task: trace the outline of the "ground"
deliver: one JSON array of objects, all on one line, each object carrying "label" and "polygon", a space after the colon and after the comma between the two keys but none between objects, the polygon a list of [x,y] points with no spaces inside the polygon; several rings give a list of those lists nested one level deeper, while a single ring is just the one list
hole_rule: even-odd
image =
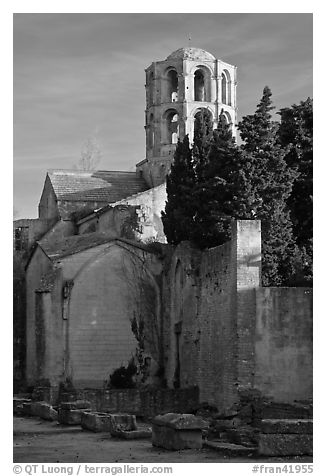
[{"label": "ground", "polygon": [[[177,451],[173,452],[153,447],[149,439],[125,441],[113,438],[109,435],[104,433],[95,433],[82,430],[80,426],[72,427],[62,426],[55,422],[49,422],[35,418],[24,418],[14,417],[14,442],[13,459],[14,463],[137,463],[155,463],[159,464],[172,463],[214,463],[239,462],[254,463],[258,458],[233,457],[231,458],[210,449]],[[263,461],[279,462],[291,462],[291,460],[283,458],[270,458]],[[296,462],[311,462],[312,458],[291,458]]]}]

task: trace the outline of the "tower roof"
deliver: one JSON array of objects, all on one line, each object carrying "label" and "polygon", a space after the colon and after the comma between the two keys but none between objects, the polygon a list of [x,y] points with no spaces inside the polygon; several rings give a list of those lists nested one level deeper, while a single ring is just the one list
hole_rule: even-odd
[{"label": "tower roof", "polygon": [[185,48],[180,48],[173,52],[166,58],[167,60],[176,59],[184,59],[214,61],[216,58],[210,53],[200,48],[190,47],[183,47]]}]

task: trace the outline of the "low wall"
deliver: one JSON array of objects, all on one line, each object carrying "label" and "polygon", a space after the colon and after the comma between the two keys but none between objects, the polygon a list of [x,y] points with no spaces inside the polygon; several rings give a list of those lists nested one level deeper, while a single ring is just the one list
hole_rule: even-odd
[{"label": "low wall", "polygon": [[89,389],[77,390],[73,392],[61,392],[59,399],[59,403],[62,401],[72,401],[76,399],[85,400],[89,401],[93,410],[107,412],[114,412],[131,413],[141,417],[145,417],[149,418],[162,413],[175,412],[187,413],[192,412],[198,407],[199,401],[199,392],[197,387],[190,387],[185,389]]},{"label": "low wall", "polygon": [[258,288],[256,292],[256,323],[255,346],[255,388],[261,391],[264,396],[283,402],[292,402],[296,400],[307,400],[312,398],[312,389],[313,379],[312,370],[313,366],[312,311],[312,289],[306,288]]}]

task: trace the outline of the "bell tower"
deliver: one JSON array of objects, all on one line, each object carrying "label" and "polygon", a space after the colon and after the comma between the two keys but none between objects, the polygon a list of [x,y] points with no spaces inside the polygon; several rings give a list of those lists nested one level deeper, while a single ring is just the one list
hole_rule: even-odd
[{"label": "bell tower", "polygon": [[217,59],[213,55],[202,49],[191,47],[177,49],[163,61],[154,62],[145,70],[146,76],[146,98],[145,121],[146,143],[146,158],[136,165],[137,171],[141,173],[150,187],[156,186],[164,182],[170,169],[178,138],[183,139],[185,135],[189,135],[190,143],[193,139],[195,118],[197,113],[204,108],[209,110],[215,129],[221,112],[226,122],[230,123],[234,134],[237,114],[236,99],[236,67]]}]

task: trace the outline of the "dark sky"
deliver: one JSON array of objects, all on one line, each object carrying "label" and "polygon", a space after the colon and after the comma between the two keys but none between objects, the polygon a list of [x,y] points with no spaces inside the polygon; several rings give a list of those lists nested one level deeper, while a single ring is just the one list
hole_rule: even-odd
[{"label": "dark sky", "polygon": [[47,168],[71,168],[78,161],[82,145],[86,138],[96,130],[103,156],[99,168],[109,170],[134,170],[135,163],[144,158],[145,138],[144,134],[145,82],[144,70],[153,61],[163,60],[173,51],[188,44],[189,32],[192,38],[191,46],[203,48],[215,56],[238,67],[238,117],[253,113],[261,97],[264,85],[269,85],[272,90],[274,103],[277,109],[299,102],[312,95],[312,13],[272,13],[154,14],[104,13],[18,14],[14,15],[14,205],[19,217],[32,218],[37,216],[37,208]]}]

